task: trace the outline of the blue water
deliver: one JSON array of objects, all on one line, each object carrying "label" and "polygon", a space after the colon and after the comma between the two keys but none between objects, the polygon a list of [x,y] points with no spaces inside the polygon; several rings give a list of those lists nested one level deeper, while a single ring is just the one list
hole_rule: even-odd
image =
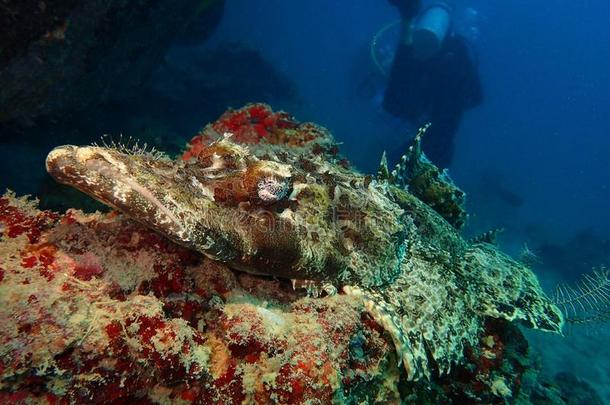
[{"label": "blue water", "polygon": [[[525,243],[547,258],[547,270],[553,280],[574,279],[589,268],[610,262],[610,3],[598,0],[510,1],[457,0],[456,29],[468,37],[477,60],[484,93],[484,103],[465,114],[456,138],[456,149],[450,172],[456,183],[468,193],[468,209],[471,215],[466,232],[472,234],[499,226],[506,228],[500,243],[513,254]],[[182,60],[223,47],[246,47],[254,50],[295,86],[295,97],[279,97],[262,91],[258,100],[245,100],[238,94],[223,94],[224,107],[239,107],[246,101],[267,101],[275,108],[289,111],[302,121],[310,120],[327,127],[342,144],[342,151],[361,171],[374,172],[382,152],[403,146],[413,134],[413,126],[385,112],[381,105],[385,84],[370,56],[371,39],[381,28],[399,19],[398,11],[387,2],[378,0],[264,0],[229,0],[219,25],[208,40],[187,49],[177,45],[168,52],[167,60]],[[36,131],[27,143],[17,134],[0,139],[0,189],[11,188],[23,193],[39,194],[44,173],[42,165],[46,152],[55,144],[79,141],[86,144],[106,131],[117,134],[124,128],[134,128],[136,118],[118,115],[106,123],[95,123],[89,133],[70,134]],[[175,136],[175,146],[187,140],[199,128],[222,112],[211,108],[197,112],[180,110],[157,115],[157,125]],[[184,105],[201,103],[196,94],[186,93]],[[395,38],[390,30],[382,45],[391,47]],[[138,130],[127,130],[130,135],[139,136]]]},{"label": "blue water", "polygon": [[[505,2],[463,1],[457,3],[462,33],[474,28],[479,32],[473,43],[478,59],[485,100],[482,105],[466,113],[457,137],[455,158],[450,170],[456,182],[469,192],[472,231],[504,225],[510,240],[536,245],[543,243],[565,243],[581,232],[591,232],[605,241],[610,233],[609,197],[610,113],[610,6],[602,2],[539,2],[517,1]],[[324,1],[289,2],[279,1],[262,2],[234,1],[227,4],[225,17],[209,44],[235,40],[261,50],[262,54],[297,82],[304,104],[291,110],[299,117],[316,121],[330,128],[338,139],[344,142],[343,151],[364,170],[372,170],[382,150],[391,149],[408,137],[407,128],[380,108],[379,100],[354,97],[354,87],[373,67],[368,54],[371,37],[384,25],[399,18],[396,10],[385,2],[362,0],[329,3]],[[519,207],[506,203],[494,185],[521,198]]]},{"label": "blue water", "polygon": [[[455,180],[470,193],[471,211],[477,224],[493,226],[508,217],[516,228],[535,227],[547,237],[564,239],[583,229],[591,228],[607,235],[610,231],[608,204],[610,197],[610,68],[610,6],[600,1],[529,2],[516,0],[500,2],[458,1],[458,13],[469,7],[479,11],[475,23],[480,35],[475,45],[485,96],[483,105],[467,113],[458,135],[454,163],[450,169]],[[373,170],[377,155],[408,134],[375,104],[352,96],[359,75],[373,68],[367,55],[372,36],[384,25],[398,18],[397,11],[386,2],[359,0],[328,3],[322,0],[304,2],[282,1],[250,2],[237,0],[228,3],[223,21],[210,42],[239,41],[261,50],[262,54],[297,82],[305,105],[293,113],[304,119],[314,120],[330,128],[337,138],[345,142],[343,149],[363,170]],[[485,196],[486,190],[478,190],[482,177],[489,173],[501,179],[505,186],[523,197],[523,205],[516,211]]]},{"label": "blue water", "polygon": [[[470,227],[472,232],[501,225],[517,238],[565,242],[580,232],[590,231],[603,236],[610,234],[610,216],[607,211],[610,189],[607,163],[610,149],[610,6],[600,1],[529,2],[524,0],[496,2],[456,1],[456,30],[470,36],[484,90],[484,104],[466,113],[456,139],[456,150],[450,170],[455,181],[469,192]],[[262,94],[258,98],[291,112],[302,120],[311,120],[326,126],[344,143],[342,150],[362,171],[374,171],[381,151],[401,148],[412,135],[413,128],[384,112],[381,106],[385,83],[377,78],[362,91],[362,81],[377,72],[371,60],[369,49],[372,38],[383,26],[400,18],[389,2],[369,0],[335,1],[311,0],[306,2],[271,0],[260,2],[232,0],[226,3],[221,22],[209,40],[189,49],[190,55],[221,47],[238,44],[254,49],[297,87],[298,101],[275,100]],[[91,118],[91,129],[74,134],[32,131],[37,141],[24,143],[21,135],[3,140],[6,156],[1,165],[0,188],[10,187],[22,193],[36,193],[36,183],[43,174],[40,165],[34,177],[28,168],[43,159],[47,150],[56,144],[68,141],[86,143],[105,133],[139,136],[139,131],[130,130],[130,118],[118,114],[114,117]],[[176,136],[187,139],[202,125],[214,119],[222,110],[200,111],[193,114],[172,111],[158,117],[159,128],[169,127]],[[237,108],[245,102],[243,98],[226,95],[222,102]],[[518,207],[505,200],[503,190],[520,198]],[[383,45],[392,48],[394,38],[390,35]],[[192,104],[200,103],[196,94],[190,94]],[[174,47],[168,57],[181,52],[181,47]]]}]

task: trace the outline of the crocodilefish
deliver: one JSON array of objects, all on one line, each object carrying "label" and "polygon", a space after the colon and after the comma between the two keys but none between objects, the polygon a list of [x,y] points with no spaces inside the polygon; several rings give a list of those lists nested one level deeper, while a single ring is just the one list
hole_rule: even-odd
[{"label": "crocodilefish", "polygon": [[465,219],[464,194],[444,171],[440,170],[422,153],[421,140],[426,128],[422,128],[396,166],[388,167],[385,155],[375,176],[359,173],[337,154],[337,144],[328,131],[312,123],[300,123],[287,114],[274,112],[264,104],[250,104],[239,110],[230,110],[192,139],[181,158],[172,160],[159,154],[117,146],[59,146],[49,153],[46,162],[47,171],[58,181],[78,189],[178,243],[240,271],[291,279],[294,286],[306,288],[310,295],[342,293],[357,296],[373,318],[389,332],[409,379],[431,378],[432,372],[444,374],[463,358],[464,346],[476,344],[487,317],[518,321],[532,328],[561,333],[563,314],[544,293],[530,268],[506,255],[484,237],[468,242],[459,235]]}]

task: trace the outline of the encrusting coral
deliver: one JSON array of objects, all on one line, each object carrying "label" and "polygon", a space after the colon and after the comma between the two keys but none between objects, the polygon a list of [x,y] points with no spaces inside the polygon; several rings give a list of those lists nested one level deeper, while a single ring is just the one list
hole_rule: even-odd
[{"label": "encrusting coral", "polygon": [[[445,393],[456,388],[455,368],[475,360],[485,337],[495,335],[488,322],[522,321],[530,327],[559,332],[563,322],[561,313],[542,292],[533,273],[486,242],[467,243],[456,233],[461,224],[461,195],[446,176],[429,168],[419,146],[420,136],[391,176],[375,178],[357,173],[337,155],[337,147],[328,131],[313,124],[303,124],[262,104],[251,104],[239,110],[230,110],[194,138],[179,161],[115,148],[66,146],[53,150],[47,160],[47,169],[57,180],[74,186],[145,225],[139,225],[120,215],[85,215],[72,210],[64,215],[36,211],[31,205],[8,194],[0,201],[2,232],[2,317],[11,325],[2,337],[2,386],[17,395],[47,394],[79,401],[103,391],[108,399],[140,398],[194,401],[203,403],[250,402],[266,403],[389,401],[416,394],[419,387],[442,386]],[[471,374],[495,397],[505,397],[518,388],[518,373],[493,374],[489,368],[506,369],[502,361],[485,367],[486,375]],[[432,178],[411,194],[408,182],[396,182],[397,175],[406,180],[417,160]],[[294,287],[305,286],[310,296],[326,292],[325,298],[307,297],[291,288],[290,278]],[[421,192],[437,189],[429,198],[444,198],[444,204],[426,202]],[[399,392],[399,380],[410,387],[409,393]]]},{"label": "encrusting coral", "polygon": [[313,398],[325,403],[366,386],[369,398],[397,398],[396,386],[385,384],[383,379],[398,373],[390,346],[380,327],[361,310],[362,305],[352,297],[342,295],[321,299],[308,298],[292,290],[289,283],[234,273],[226,267],[179,246],[122,216],[93,214],[70,211],[63,215],[37,211],[33,203],[8,193],[0,199],[0,220],[2,235],[0,246],[0,323],[0,400],[7,401],[89,402],[91,398],[96,403],[143,398],[156,402],[196,400],[200,403],[239,403],[243,401],[297,403]]},{"label": "encrusting coral", "polygon": [[398,403],[400,399],[422,403],[475,400],[485,403],[502,403],[506,397],[529,397],[532,388],[521,383],[538,372],[527,355],[526,342],[512,325],[496,321],[486,324],[479,341],[465,349],[463,361],[448,375],[428,381],[406,382],[398,365],[392,340],[354,296],[340,295],[310,299],[284,281],[240,273],[171,242],[152,231],[118,214],[86,214],[73,210],[61,215],[36,209],[35,203],[9,193],[0,198],[0,339],[0,403],[188,403],[211,404],[246,403]]}]

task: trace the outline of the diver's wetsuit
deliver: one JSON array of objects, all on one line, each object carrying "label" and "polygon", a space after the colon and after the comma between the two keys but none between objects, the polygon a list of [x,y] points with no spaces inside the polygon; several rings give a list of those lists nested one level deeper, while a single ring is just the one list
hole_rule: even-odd
[{"label": "diver's wetsuit", "polygon": [[389,3],[397,7],[401,15],[401,18],[405,21],[411,20],[415,16],[421,7],[422,0],[389,0]]},{"label": "diver's wetsuit", "polygon": [[423,147],[427,156],[440,167],[448,167],[452,159],[454,147],[454,138],[457,131],[464,111],[481,103],[483,97],[480,79],[467,42],[463,37],[451,33],[445,40],[443,46],[436,56],[426,60],[417,59],[413,55],[412,48],[401,43],[398,47],[391,70],[383,102],[384,109],[394,115],[407,120],[419,126],[431,121],[432,125],[424,137]]}]

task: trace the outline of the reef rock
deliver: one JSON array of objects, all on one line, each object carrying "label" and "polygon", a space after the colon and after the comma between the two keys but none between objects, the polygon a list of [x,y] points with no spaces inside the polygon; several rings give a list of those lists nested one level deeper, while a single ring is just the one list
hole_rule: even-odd
[{"label": "reef rock", "polygon": [[0,121],[27,124],[39,117],[56,118],[58,114],[82,109],[129,94],[142,85],[159,63],[173,39],[187,27],[191,21],[206,13],[222,0],[155,1],[149,0],[134,2],[122,0],[101,1],[97,0],[35,1],[10,0],[1,2],[0,22],[3,26],[0,45]]},{"label": "reef rock", "polygon": [[504,322],[490,322],[481,335],[479,343],[464,350],[464,361],[449,374],[431,381],[408,382],[397,360],[392,339],[354,296],[344,295],[310,299],[283,280],[252,276],[238,272],[173,243],[124,216],[115,214],[86,214],[72,210],[62,214],[36,210],[36,203],[9,193],[0,198],[0,324],[0,403],[188,403],[211,404],[248,403],[397,403],[410,400],[425,403],[472,401],[503,404],[506,398],[528,398],[536,385],[537,367],[528,354],[527,344],[517,329]]},{"label": "reef rock", "polygon": [[362,311],[362,304],[352,297],[342,295],[324,299],[307,298],[293,291],[289,283],[234,273],[225,266],[179,246],[123,216],[92,214],[70,211],[63,215],[37,211],[34,204],[8,194],[0,199],[0,304],[0,386],[3,400],[55,400],[62,398],[70,401],[103,403],[108,401],[147,398],[155,402],[170,400],[196,400],[200,403],[239,403],[243,401],[297,403],[311,398],[326,402],[344,395],[368,398],[397,398],[398,368],[382,329]]}]

